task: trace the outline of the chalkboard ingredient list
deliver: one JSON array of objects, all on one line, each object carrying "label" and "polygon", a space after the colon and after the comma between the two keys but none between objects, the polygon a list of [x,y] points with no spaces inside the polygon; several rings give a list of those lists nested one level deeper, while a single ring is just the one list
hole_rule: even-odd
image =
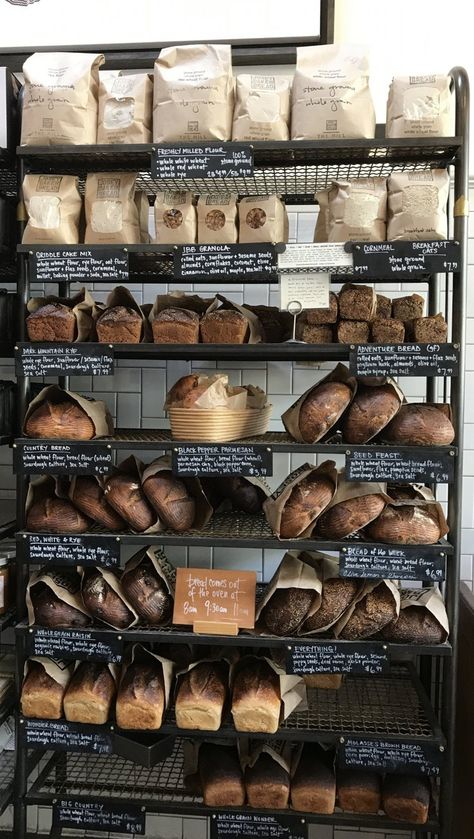
[{"label": "chalkboard ingredient list", "polygon": [[31,281],[40,283],[63,282],[77,282],[88,286],[94,282],[105,282],[117,284],[127,284],[129,277],[128,253],[122,248],[110,248],[97,246],[80,248],[67,248],[63,246],[49,246],[44,250],[36,250],[32,247],[30,264],[31,272]]},{"label": "chalkboard ingredient list", "polygon": [[132,804],[122,805],[118,803],[87,802],[70,799],[62,799],[53,803],[53,826],[63,828],[71,828],[88,830],[109,831],[127,834],[144,835],[146,814],[144,810]]},{"label": "chalkboard ingredient list", "polygon": [[216,477],[222,475],[239,475],[247,477],[266,476],[271,476],[273,460],[271,449],[267,447],[247,445],[218,445],[206,446],[189,444],[174,447],[172,453],[172,468],[174,473],[184,477],[197,476]]},{"label": "chalkboard ingredient list", "polygon": [[99,565],[106,568],[118,566],[120,562],[120,542],[117,537],[99,536],[69,535],[37,534],[39,535],[27,535],[24,541],[26,553],[26,561],[31,563],[76,565],[85,566],[94,566]]},{"label": "chalkboard ingredient list", "polygon": [[338,762],[340,766],[373,769],[381,769],[391,772],[413,772],[425,775],[435,776],[439,775],[443,760],[443,753],[437,745],[432,743],[404,742],[388,742],[359,738],[346,738],[338,750]]},{"label": "chalkboard ingredient list", "polygon": [[122,637],[116,633],[104,631],[97,632],[85,630],[63,629],[29,628],[27,636],[27,645],[30,655],[45,656],[58,659],[103,661],[117,664],[122,661],[123,649],[123,642]]},{"label": "chalkboard ingredient list", "polygon": [[261,815],[236,812],[229,813],[218,813],[213,815],[211,821],[211,839],[235,839],[243,837],[247,839],[307,839],[307,824],[304,820],[294,816],[278,815]]},{"label": "chalkboard ingredient list", "polygon": [[270,244],[229,244],[211,245],[187,245],[176,248],[174,255],[174,272],[175,278],[191,281],[195,279],[228,279],[249,282],[253,280],[276,280],[276,254],[274,246]]},{"label": "chalkboard ingredient list", "polygon": [[59,376],[72,374],[79,375],[110,376],[114,371],[114,353],[112,348],[103,344],[89,344],[35,343],[33,344],[22,344],[15,348],[15,354],[16,374],[20,376]]},{"label": "chalkboard ingredient list", "polygon": [[219,144],[193,144],[189,146],[175,145],[157,146],[153,148],[151,165],[152,177],[167,180],[238,177],[250,177],[253,173],[253,151],[251,145],[245,144],[230,143],[225,145]]},{"label": "chalkboard ingredient list", "polygon": [[455,272],[459,270],[460,260],[460,250],[459,243],[449,240],[437,240],[435,241],[406,241],[371,243],[355,243],[351,245],[353,260],[354,274],[370,278],[392,278],[397,279],[429,273]]},{"label": "chalkboard ingredient list", "polygon": [[300,644],[290,647],[287,658],[286,672],[290,674],[312,674],[319,673],[323,674],[340,673],[379,675],[389,671],[389,660],[386,648],[380,643],[365,642],[360,644],[343,642],[321,643],[316,642],[308,644]]},{"label": "chalkboard ingredient list", "polygon": [[106,474],[110,471],[113,465],[112,451],[106,444],[68,443],[54,443],[37,442],[33,443],[17,443],[14,447],[14,468],[16,473],[39,474],[49,473],[53,475],[64,474],[87,474],[91,475]]},{"label": "chalkboard ingredient list", "polygon": [[59,722],[42,720],[24,719],[20,726],[20,733],[25,747],[48,749],[63,751],[87,752],[99,755],[111,754],[113,750],[113,733],[106,729],[102,731],[96,726],[60,721]]},{"label": "chalkboard ingredient list", "polygon": [[351,345],[349,359],[349,365],[351,373],[360,377],[385,376],[433,376],[454,377],[458,375],[459,369],[459,346],[452,344],[405,344],[372,345],[368,344]]},{"label": "chalkboard ingredient list", "polygon": [[364,482],[368,481],[402,483],[451,483],[454,479],[454,450],[449,448],[444,452],[434,449],[419,449],[415,452],[400,450],[395,450],[390,447],[386,451],[382,450],[352,449],[346,451],[345,476],[348,481]]},{"label": "chalkboard ingredient list", "polygon": [[362,577],[360,578],[430,581],[442,581],[445,577],[446,558],[444,552],[434,547],[428,548],[426,554],[419,546],[409,546],[397,547],[387,546],[349,545],[341,550],[339,557],[339,574],[343,577]]}]

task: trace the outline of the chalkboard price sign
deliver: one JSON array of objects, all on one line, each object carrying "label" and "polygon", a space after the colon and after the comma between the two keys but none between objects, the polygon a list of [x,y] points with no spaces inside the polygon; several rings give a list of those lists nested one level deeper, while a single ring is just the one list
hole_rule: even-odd
[{"label": "chalkboard price sign", "polygon": [[363,769],[374,769],[385,770],[389,772],[411,772],[428,776],[438,776],[443,763],[443,751],[435,743],[411,742],[390,742],[358,738],[347,738],[340,746],[338,750],[338,762],[341,767],[355,767]]},{"label": "chalkboard price sign", "polygon": [[48,473],[53,475],[66,474],[87,474],[92,475],[107,474],[113,466],[112,451],[104,444],[71,443],[63,442],[54,443],[38,442],[20,443],[14,445],[14,469],[16,473],[37,474],[43,474]]},{"label": "chalkboard price sign", "polygon": [[362,482],[378,481],[400,483],[451,483],[454,479],[454,450],[448,448],[444,452],[434,449],[424,448],[415,452],[400,450],[395,450],[390,447],[386,450],[348,449],[346,453],[345,474],[346,480]]},{"label": "chalkboard price sign", "polygon": [[400,547],[361,545],[354,544],[343,548],[339,555],[339,574],[343,577],[358,577],[372,579],[396,579],[441,582],[445,577],[446,559],[443,550],[438,550],[434,547],[425,548],[417,546],[404,546]]},{"label": "chalkboard price sign", "polygon": [[217,143],[198,144],[187,145],[171,145],[157,146],[153,148],[151,161],[152,177],[165,180],[250,177],[253,173],[253,151],[251,145],[247,144],[229,143],[224,145]]},{"label": "chalkboard price sign", "polygon": [[211,244],[207,245],[187,245],[177,248],[174,253],[174,274],[176,278],[191,282],[203,279],[215,280],[220,279],[247,282],[254,280],[276,280],[276,254],[275,247],[270,244]]},{"label": "chalkboard price sign", "polygon": [[240,839],[244,837],[248,839],[307,839],[308,832],[306,820],[293,816],[281,815],[263,815],[235,812],[213,814],[211,821],[211,839]]},{"label": "chalkboard price sign", "polygon": [[114,351],[108,345],[100,344],[32,343],[34,344],[20,344],[15,350],[16,374],[20,376],[52,376],[75,375],[87,375],[108,376],[113,374],[114,368]]},{"label": "chalkboard price sign", "polygon": [[146,812],[139,807],[132,804],[123,805],[119,803],[87,802],[70,799],[61,799],[53,803],[53,810],[52,819],[54,827],[101,831],[107,831],[132,835],[145,835],[145,826]]},{"label": "chalkboard price sign", "polygon": [[287,654],[286,673],[300,675],[320,673],[324,674],[339,673],[345,673],[379,675],[388,671],[390,663],[386,649],[381,643],[364,642],[360,643],[334,642],[317,642],[312,639],[313,643],[292,645]]},{"label": "chalkboard price sign", "polygon": [[213,445],[208,446],[195,444],[188,444],[175,447],[172,452],[172,467],[174,474],[186,477],[198,476],[213,477],[224,475],[239,475],[247,477],[271,476],[273,459],[271,449],[263,446],[231,444]]},{"label": "chalkboard price sign", "polygon": [[116,537],[102,536],[68,535],[39,534],[35,535],[27,535],[24,541],[26,552],[26,561],[31,563],[73,565],[87,566],[116,567],[120,562],[120,543]]},{"label": "chalkboard price sign", "polygon": [[22,737],[24,747],[63,751],[87,752],[99,755],[111,754],[113,750],[113,734],[105,728],[101,730],[96,726],[68,722],[30,719],[25,719],[20,724],[20,733]]},{"label": "chalkboard price sign", "polygon": [[75,282],[89,286],[93,282],[106,282],[110,284],[127,284],[129,277],[128,253],[124,248],[101,246],[69,247],[61,246],[50,246],[43,250],[35,250],[32,246],[30,263],[31,269],[31,281],[40,283],[63,282]]},{"label": "chalkboard price sign", "polygon": [[449,240],[437,241],[402,241],[371,243],[355,243],[351,245],[353,258],[354,274],[370,278],[391,278],[395,280],[417,276],[429,273],[455,272],[459,270],[460,262],[460,250],[459,243]]},{"label": "chalkboard price sign", "polygon": [[349,357],[349,364],[351,373],[359,377],[388,376],[418,376],[423,377],[430,376],[457,377],[459,370],[459,346],[451,344],[406,344],[373,345],[365,344],[351,346]]},{"label": "chalkboard price sign", "polygon": [[122,636],[114,632],[87,630],[63,629],[50,629],[31,627],[27,634],[27,645],[30,655],[41,656],[47,656],[53,658],[71,660],[84,660],[103,661],[117,664],[121,662],[123,653],[123,643]]}]

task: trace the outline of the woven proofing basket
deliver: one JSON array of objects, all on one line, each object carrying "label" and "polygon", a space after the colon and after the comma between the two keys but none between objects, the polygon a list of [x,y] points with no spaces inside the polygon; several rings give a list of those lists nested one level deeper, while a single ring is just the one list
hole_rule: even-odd
[{"label": "woven proofing basket", "polygon": [[169,408],[168,412],[170,420],[172,438],[178,440],[196,441],[225,442],[262,434],[267,431],[273,406],[268,405],[262,409],[231,410],[225,409],[202,410],[193,408]]}]

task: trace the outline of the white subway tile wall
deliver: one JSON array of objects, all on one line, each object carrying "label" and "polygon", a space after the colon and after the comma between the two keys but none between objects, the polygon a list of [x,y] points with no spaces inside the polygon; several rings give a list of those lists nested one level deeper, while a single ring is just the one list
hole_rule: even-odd
[{"label": "white subway tile wall", "polygon": [[[282,429],[280,415],[294,400],[295,395],[302,393],[332,367],[331,363],[307,363],[295,364],[280,362],[247,364],[243,370],[239,363],[181,362],[137,362],[119,361],[114,377],[92,379],[88,377],[71,379],[71,388],[106,401],[118,426],[151,428],[167,426],[163,408],[166,391],[179,377],[195,369],[212,372],[216,367],[228,372],[232,384],[253,383],[265,389],[273,406],[272,430]],[[207,549],[196,547],[187,549],[177,547],[166,550],[170,560],[177,565],[254,569],[261,580],[269,580],[284,552],[277,551]],[[463,504],[463,535],[461,577],[473,587],[474,523],[474,403],[468,400],[465,431],[465,470]],[[197,818],[183,819],[150,815],[147,828],[150,836],[160,836],[164,839],[205,839],[207,829],[205,821]],[[277,287],[246,284],[220,287],[219,291],[234,301],[279,305]],[[386,834],[323,826],[312,826],[309,833],[310,839],[409,839],[410,834],[403,832]],[[290,241],[312,242],[316,214],[312,208],[303,206],[290,208]],[[279,454],[274,457],[274,475],[269,481],[273,490],[292,469],[306,461],[316,462],[319,458]],[[0,446],[0,498],[13,498],[15,485],[12,473],[11,450]],[[474,293],[469,293],[467,319],[467,385],[474,387]],[[426,380],[416,378],[399,381],[409,401],[426,400]],[[166,292],[166,286],[160,285],[130,285],[139,303],[153,301],[156,294]],[[394,297],[420,290],[420,284],[409,287],[394,283],[377,289]],[[44,807],[30,813],[31,828],[47,829],[49,814]],[[215,286],[183,286],[183,290],[209,295],[216,294]],[[14,379],[14,367],[5,360],[0,368],[0,377]],[[474,238],[469,249],[470,277],[474,284]],[[105,300],[108,290],[99,285],[93,289],[96,300]],[[0,823],[7,824],[12,815],[7,811]],[[146,453],[150,462],[156,453]]]}]

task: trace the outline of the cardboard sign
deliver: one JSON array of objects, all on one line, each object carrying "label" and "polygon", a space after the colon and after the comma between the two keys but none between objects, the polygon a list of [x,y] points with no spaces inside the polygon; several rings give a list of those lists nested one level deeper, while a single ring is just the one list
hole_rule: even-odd
[{"label": "cardboard sign", "polygon": [[198,179],[204,178],[249,177],[253,175],[253,151],[250,144],[227,143],[224,145],[220,143],[198,143],[188,145],[166,145],[153,147],[151,165],[152,177],[165,180]]},{"label": "cardboard sign", "polygon": [[74,282],[81,284],[88,285],[94,282],[106,282],[119,285],[127,284],[129,280],[129,271],[128,254],[125,248],[96,246],[70,247],[60,245],[58,246],[48,246],[40,250],[31,249],[31,283]]},{"label": "cardboard sign", "polygon": [[32,377],[41,376],[89,375],[106,376],[113,375],[114,369],[114,351],[107,345],[94,343],[90,344],[86,343],[71,344],[63,343],[38,343],[28,344],[24,343],[15,348],[15,361],[16,375]]},{"label": "cardboard sign", "polygon": [[119,803],[91,802],[78,801],[73,799],[61,799],[53,803],[53,826],[61,828],[81,829],[100,831],[110,831],[132,835],[144,835],[146,814],[144,809],[132,804],[123,805]]},{"label": "cardboard sign", "polygon": [[194,631],[211,634],[237,635],[240,628],[250,629],[254,627],[255,619],[256,585],[256,571],[229,571],[192,568],[178,568],[177,572],[173,618],[173,625],[193,625]]},{"label": "cardboard sign", "polygon": [[288,311],[289,303],[298,302],[303,310],[312,308],[329,309],[329,296],[330,274],[324,273],[298,273],[280,274],[280,309],[284,311]]}]

